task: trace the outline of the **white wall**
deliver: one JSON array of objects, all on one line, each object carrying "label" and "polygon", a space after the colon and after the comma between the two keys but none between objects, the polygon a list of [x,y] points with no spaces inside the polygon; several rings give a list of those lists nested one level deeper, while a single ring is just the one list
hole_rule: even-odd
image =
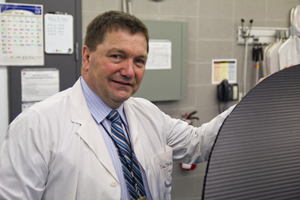
[{"label": "white wall", "polygon": [[[8,86],[7,71],[7,67],[0,67],[0,93],[1,91],[0,98],[0,148],[2,144],[5,137],[8,125]],[[5,3],[5,0],[0,0],[0,3]]]}]

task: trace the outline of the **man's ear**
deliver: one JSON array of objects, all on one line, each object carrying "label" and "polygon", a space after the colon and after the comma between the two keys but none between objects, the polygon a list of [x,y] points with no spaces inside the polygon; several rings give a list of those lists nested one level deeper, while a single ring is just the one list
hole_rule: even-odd
[{"label": "man's ear", "polygon": [[85,44],[82,49],[82,66],[84,71],[88,71],[88,67],[90,63],[90,50]]}]

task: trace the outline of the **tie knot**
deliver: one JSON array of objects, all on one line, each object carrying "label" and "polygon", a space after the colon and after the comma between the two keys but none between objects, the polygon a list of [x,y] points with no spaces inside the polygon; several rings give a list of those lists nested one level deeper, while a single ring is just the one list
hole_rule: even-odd
[{"label": "tie knot", "polygon": [[107,117],[107,119],[111,121],[112,123],[117,122],[120,120],[120,116],[117,110],[112,110]]}]

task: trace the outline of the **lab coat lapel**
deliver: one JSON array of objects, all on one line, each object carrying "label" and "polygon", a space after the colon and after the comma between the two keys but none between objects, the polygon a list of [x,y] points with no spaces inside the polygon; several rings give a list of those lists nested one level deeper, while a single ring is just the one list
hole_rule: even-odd
[{"label": "lab coat lapel", "polygon": [[119,181],[109,154],[107,150],[106,145],[103,139],[99,129],[96,123],[90,113],[84,96],[81,88],[80,79],[75,83],[70,93],[71,111],[71,117],[73,123],[77,123],[81,125],[77,132],[78,134],[88,146],[93,151],[97,158],[105,167],[116,180]]},{"label": "lab coat lapel", "polygon": [[144,129],[137,116],[126,102],[124,104],[125,113],[128,124],[130,135],[132,141],[132,145],[137,158],[144,170],[146,169],[146,164],[147,164],[146,160],[147,156],[147,152],[146,152],[150,147],[146,137],[145,138],[146,132]]}]

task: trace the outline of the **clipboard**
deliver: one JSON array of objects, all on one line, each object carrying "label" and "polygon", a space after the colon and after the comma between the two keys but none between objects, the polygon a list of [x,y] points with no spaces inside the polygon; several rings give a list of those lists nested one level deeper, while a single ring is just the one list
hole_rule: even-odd
[{"label": "clipboard", "polygon": [[63,13],[55,12],[57,13],[49,13],[45,14],[44,18],[45,30],[45,52],[48,54],[72,54],[74,50],[74,44],[73,40],[74,36],[73,25],[73,17],[74,16]]}]

